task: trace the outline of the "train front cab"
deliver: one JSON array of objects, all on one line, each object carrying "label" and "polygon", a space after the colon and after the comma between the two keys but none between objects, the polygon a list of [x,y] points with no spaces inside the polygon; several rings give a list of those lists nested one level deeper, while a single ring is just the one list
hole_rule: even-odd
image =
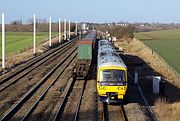
[{"label": "train front cab", "polygon": [[126,68],[112,67],[101,67],[103,68],[98,68],[97,83],[97,92],[98,90],[99,97],[102,102],[115,103],[122,102],[126,93],[127,89],[127,70]]}]

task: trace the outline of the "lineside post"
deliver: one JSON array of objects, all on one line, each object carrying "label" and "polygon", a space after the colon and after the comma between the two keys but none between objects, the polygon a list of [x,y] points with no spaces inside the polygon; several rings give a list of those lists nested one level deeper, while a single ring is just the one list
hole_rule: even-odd
[{"label": "lineside post", "polygon": [[77,37],[77,20],[76,22],[76,25],[75,26],[76,28],[75,31]]},{"label": "lineside post", "polygon": [[153,93],[155,94],[159,94],[160,90],[159,86],[160,87],[161,76],[153,76]]},{"label": "lineside post", "polygon": [[68,34],[68,40],[70,40],[70,31],[71,33],[70,26],[70,20],[69,23],[69,34],[68,32],[69,36]]},{"label": "lineside post", "polygon": [[61,20],[59,18],[59,44],[61,41]]},{"label": "lineside post", "polygon": [[5,66],[5,26],[4,17],[4,13],[2,13],[2,67],[4,70]]},{"label": "lineside post", "polygon": [[81,38],[82,34],[81,36],[82,32],[80,30],[79,33],[80,40]]},{"label": "lineside post", "polygon": [[66,40],[66,19],[64,19],[64,40]]},{"label": "lineside post", "polygon": [[33,52],[35,55],[36,51],[36,20],[35,13],[33,19],[34,17],[34,24],[33,29],[34,27],[33,31],[34,29],[34,48]]},{"label": "lineside post", "polygon": [[49,22],[49,45],[51,48],[51,17],[50,15]]},{"label": "lineside post", "polygon": [[139,73],[135,72],[134,83],[137,84],[138,82],[138,74]]}]

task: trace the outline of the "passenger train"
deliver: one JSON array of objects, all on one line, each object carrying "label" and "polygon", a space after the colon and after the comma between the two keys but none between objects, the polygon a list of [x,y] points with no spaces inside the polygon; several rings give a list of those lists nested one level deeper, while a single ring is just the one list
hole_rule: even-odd
[{"label": "passenger train", "polygon": [[113,46],[112,47],[112,43],[105,39],[98,41],[98,53],[97,78],[97,90],[101,101],[104,102],[112,103],[115,102],[121,102],[123,101],[126,94],[128,81],[127,78],[127,68],[123,61],[117,53]]}]

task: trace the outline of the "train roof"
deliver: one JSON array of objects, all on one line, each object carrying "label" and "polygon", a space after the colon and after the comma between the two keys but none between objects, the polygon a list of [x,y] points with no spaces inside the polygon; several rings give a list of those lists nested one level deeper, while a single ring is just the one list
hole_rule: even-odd
[{"label": "train roof", "polygon": [[98,56],[98,67],[103,67],[114,66],[118,67],[127,68],[123,61],[118,54],[117,54],[113,52],[112,53],[106,52],[101,52],[103,53],[99,53]]},{"label": "train roof", "polygon": [[114,48],[113,49],[111,45],[101,45],[103,46],[99,46],[98,51],[99,52],[115,52],[116,50]]},{"label": "train roof", "polygon": [[111,43],[107,40],[101,40],[99,41],[98,52],[116,52],[114,48],[113,48]]},{"label": "train roof", "polygon": [[99,40],[99,46],[108,45],[112,46],[112,44],[106,39],[101,39],[103,40]]},{"label": "train roof", "polygon": [[100,40],[99,42],[98,57],[98,68],[101,67],[105,67],[114,66],[118,67],[127,68],[123,61],[120,57],[116,52],[111,43],[107,40]]}]

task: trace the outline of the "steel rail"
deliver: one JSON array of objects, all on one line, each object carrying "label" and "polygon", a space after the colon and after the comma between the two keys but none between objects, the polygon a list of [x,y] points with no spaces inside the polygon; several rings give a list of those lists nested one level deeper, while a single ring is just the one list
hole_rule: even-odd
[{"label": "steel rail", "polygon": [[123,103],[122,105],[121,103],[120,107],[122,111],[121,112],[123,116],[123,120],[125,121],[129,121],[128,120],[124,107]]},{"label": "steel rail", "polygon": [[[110,119],[109,114],[108,108],[108,104],[107,103],[103,103],[102,116],[102,120],[105,121],[109,121],[114,119]],[[128,121],[124,108],[123,104],[119,104],[121,105],[117,105],[117,107],[119,111],[120,115],[119,113],[120,117],[120,120],[127,121]]]},{"label": "steel rail", "polygon": [[[2,117],[1,121],[6,121],[10,119],[21,107],[30,97],[34,94],[47,79],[56,71],[54,70],[57,70],[59,66],[63,64],[66,60],[72,53],[68,55],[59,63],[47,74],[38,82],[40,83],[38,83],[25,94],[24,95],[9,111]],[[72,51],[70,52],[72,52],[76,50],[77,48],[77,47]]]},{"label": "steel rail", "polygon": [[4,78],[0,80],[0,85],[1,85],[10,79],[22,72],[33,65],[34,64],[43,59],[49,55],[60,49],[61,51],[63,47],[64,48],[69,44],[73,42],[74,42],[74,41],[79,39],[79,37],[77,37],[68,42],[64,44],[53,50],[51,50],[42,55],[40,55],[36,57],[32,60],[29,62],[31,63],[29,63],[20,69],[11,74],[7,77]]},{"label": "steel rail", "polygon": [[70,92],[71,87],[72,89],[73,84],[75,81],[76,80],[71,78],[70,80],[70,84],[67,88],[66,93],[65,91],[65,95],[62,100],[62,101],[59,106],[57,111],[53,119],[53,121],[58,121],[60,117],[62,110],[65,104],[65,102]]},{"label": "steel rail", "polygon": [[[144,102],[145,106],[147,110],[150,115],[151,120],[155,121],[159,121],[158,120],[153,111],[151,107],[150,107],[148,102],[144,95],[144,93],[143,93],[141,88],[139,84],[139,82],[137,82],[138,91],[140,92],[140,96],[141,96]],[[133,80],[134,80],[134,79],[130,73],[128,72],[129,77]]]},{"label": "steel rail", "polygon": [[23,121],[27,120],[35,109],[39,103],[44,97],[45,95],[52,86],[58,79],[63,73],[65,70],[74,59],[77,55],[77,52],[70,61],[71,62],[66,63],[68,64],[62,69],[64,70],[60,72],[62,73],[57,74],[59,75],[57,76],[56,77],[46,89],[43,93],[34,104],[31,108],[24,116],[21,121]]},{"label": "steel rail", "polygon": [[79,112],[82,99],[85,87],[86,83],[86,79],[84,80],[77,80],[79,81],[83,81],[83,86],[80,93],[80,97],[77,104],[76,112],[74,117],[74,121],[77,121],[78,120],[78,116]]},{"label": "steel rail", "polygon": [[103,103],[102,101],[103,105],[102,114],[103,115],[102,118],[103,121],[108,121],[109,120],[108,117],[107,111],[108,113],[107,103]]},{"label": "steel rail", "polygon": [[[61,117],[61,113],[62,115],[63,109],[64,108],[68,95],[69,97],[70,90],[72,87],[74,82],[78,81],[76,80],[78,79],[73,79],[73,81],[71,81],[70,86],[69,85],[67,92],[66,90],[65,96],[64,96],[62,101],[58,108],[58,109],[53,120],[54,121],[58,121]],[[78,119],[78,115],[82,99],[85,87],[86,81],[87,80],[78,80],[79,81],[83,81],[82,87],[80,93],[79,91],[80,95],[80,96],[77,102],[77,103],[76,111],[74,117],[74,121],[77,121]]]},{"label": "steel rail", "polygon": [[[70,41],[72,42],[68,43],[61,48],[55,52],[53,51],[55,53],[50,53],[45,56],[42,57],[45,57],[41,59],[37,59],[39,60],[35,62],[37,62],[41,60],[43,60],[35,66],[32,67],[33,64],[35,64],[35,63],[27,64],[29,65],[25,67],[28,67],[25,69],[30,68],[32,69],[30,69],[26,72],[21,75],[17,78],[13,80],[9,83],[4,85],[5,86],[1,86],[0,91],[1,92],[8,87],[13,84],[17,82],[20,78],[25,77],[23,76],[29,73],[34,69],[38,67],[43,63],[58,53],[61,52],[69,46],[73,44],[75,44],[73,43],[77,41]],[[16,73],[15,74],[14,76],[15,76],[19,73]],[[6,81],[7,78],[5,78],[5,79],[5,83],[7,80]],[[9,79],[14,78],[12,77],[10,78],[7,79]],[[22,70],[21,72],[18,72],[20,73],[23,72]]]}]

